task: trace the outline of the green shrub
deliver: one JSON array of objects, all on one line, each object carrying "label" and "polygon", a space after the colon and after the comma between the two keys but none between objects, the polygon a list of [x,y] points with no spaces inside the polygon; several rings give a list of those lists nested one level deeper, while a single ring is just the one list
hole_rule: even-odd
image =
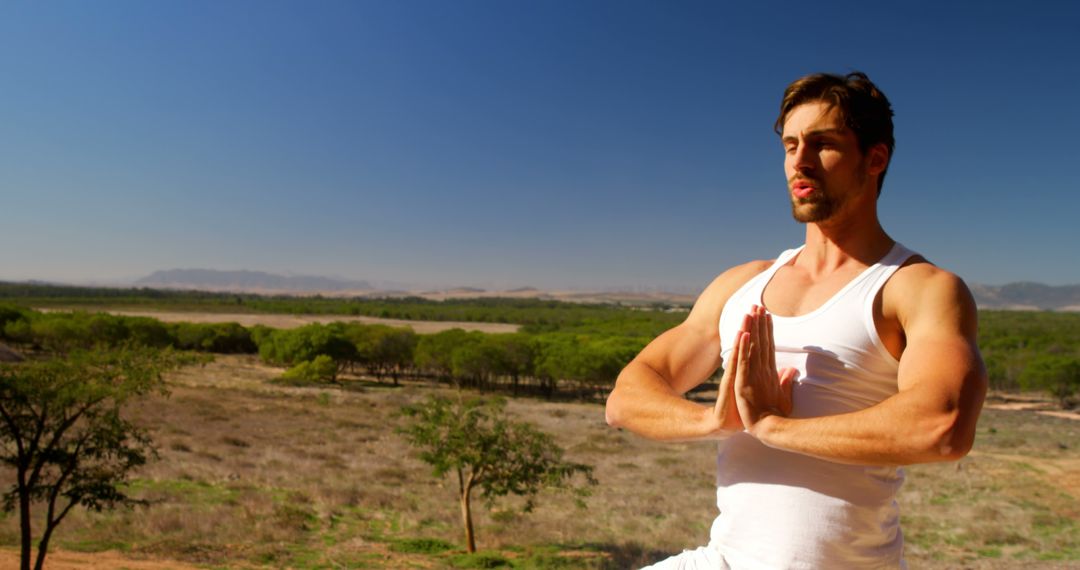
[{"label": "green shrub", "polygon": [[326,355],[318,355],[314,359],[300,363],[291,368],[283,374],[282,379],[288,381],[296,383],[309,384],[328,382],[335,382],[337,378],[338,367],[332,358]]}]

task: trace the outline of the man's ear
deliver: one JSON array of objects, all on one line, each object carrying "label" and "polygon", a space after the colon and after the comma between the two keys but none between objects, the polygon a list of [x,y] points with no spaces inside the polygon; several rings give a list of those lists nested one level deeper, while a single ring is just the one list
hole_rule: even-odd
[{"label": "man's ear", "polygon": [[879,175],[887,168],[889,161],[889,152],[887,146],[883,143],[879,143],[868,148],[867,155],[868,173],[874,175]]}]

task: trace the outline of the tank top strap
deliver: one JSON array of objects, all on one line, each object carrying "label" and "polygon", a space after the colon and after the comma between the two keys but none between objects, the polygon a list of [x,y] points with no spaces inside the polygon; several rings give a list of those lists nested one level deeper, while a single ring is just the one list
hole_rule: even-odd
[{"label": "tank top strap", "polygon": [[913,256],[918,254],[897,242],[886,256],[881,259],[871,270],[871,275],[863,282],[860,294],[862,320],[871,340],[881,355],[889,362],[898,363],[896,357],[891,354],[883,343],[878,333],[874,315],[874,304],[879,293],[890,278]]},{"label": "tank top strap", "polygon": [[[724,313],[729,313],[726,307],[757,303],[760,303],[761,294],[765,286],[779,269],[785,265],[802,250],[804,246],[799,247],[781,252],[771,266],[747,281],[731,295],[725,305]],[[739,312],[741,316],[745,312]]]},{"label": "tank top strap", "polygon": [[[801,246],[781,252],[771,266],[751,280],[751,283],[762,290],[779,270],[788,263],[804,249],[805,245]],[[761,295],[761,291],[758,291],[754,298],[759,302]]]},{"label": "tank top strap", "polygon": [[867,301],[871,304],[879,291],[898,269],[917,253],[896,242],[893,247],[882,259],[877,262],[870,272],[866,284],[867,289],[863,293],[868,297]]}]

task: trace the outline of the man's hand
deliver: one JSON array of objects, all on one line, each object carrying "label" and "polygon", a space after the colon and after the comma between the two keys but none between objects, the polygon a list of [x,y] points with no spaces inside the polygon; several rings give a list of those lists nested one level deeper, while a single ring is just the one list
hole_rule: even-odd
[{"label": "man's hand", "polygon": [[799,372],[795,368],[776,369],[775,354],[771,316],[762,307],[755,305],[745,317],[736,341],[731,362],[735,364],[734,384],[735,400],[739,415],[746,430],[752,434],[759,421],[769,415],[788,416],[792,410],[792,385]]},{"label": "man's hand", "polygon": [[725,370],[719,383],[717,398],[713,411],[716,419],[716,423],[722,431],[728,434],[742,430],[744,426],[736,402],[735,379],[739,369],[739,361],[740,347],[746,343],[742,341],[742,334],[737,334],[734,342],[732,358],[730,358],[729,365]]}]

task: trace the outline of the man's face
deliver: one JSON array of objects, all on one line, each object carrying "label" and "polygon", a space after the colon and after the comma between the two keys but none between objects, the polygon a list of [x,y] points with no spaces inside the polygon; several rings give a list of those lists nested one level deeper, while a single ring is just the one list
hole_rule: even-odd
[{"label": "man's face", "polygon": [[827,221],[868,186],[867,166],[855,135],[844,123],[838,110],[822,102],[809,102],[796,107],[789,112],[783,127],[782,141],[785,152],[785,168],[794,219],[802,223]]}]

